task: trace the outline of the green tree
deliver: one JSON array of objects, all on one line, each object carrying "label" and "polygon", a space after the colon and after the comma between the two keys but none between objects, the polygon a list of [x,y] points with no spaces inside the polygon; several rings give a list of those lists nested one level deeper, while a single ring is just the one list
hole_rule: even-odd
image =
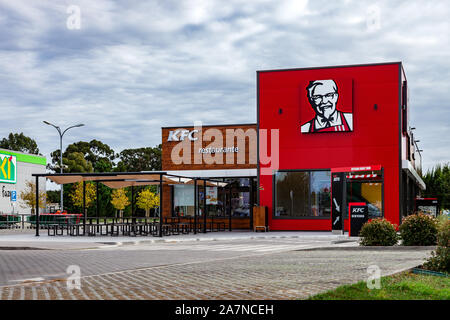
[{"label": "green tree", "polygon": [[449,162],[445,164],[439,164],[434,167],[430,170],[428,170],[426,174],[422,176],[422,178],[426,185],[426,189],[423,193],[423,197],[434,197],[438,198],[439,203],[442,209],[450,209],[450,167]]},{"label": "green tree", "polygon": [[63,167],[64,165],[63,172],[66,173],[93,172],[93,167],[91,163],[85,159],[82,153],[78,152],[72,152],[74,153],[70,153],[65,157],[63,157]]},{"label": "green tree", "polygon": [[119,153],[119,159],[120,159],[114,171],[131,172],[148,171],[157,170],[155,171],[161,170],[161,144],[155,147],[146,147],[134,149],[126,149]]},{"label": "green tree", "polygon": [[[114,161],[117,156],[113,150],[106,144],[94,139],[89,142],[81,141],[68,145],[66,149],[63,154],[63,164],[64,162],[64,158],[69,158],[69,155],[73,153],[81,153],[84,159],[91,164],[94,172],[106,172],[111,171],[114,165]],[[60,151],[57,150],[51,153],[52,163],[49,167],[49,169],[59,172]]]},{"label": "green tree", "polygon": [[3,138],[0,142],[0,148],[12,150],[26,153],[35,154],[39,154],[39,149],[38,149],[36,141],[31,138],[26,136],[21,132],[20,134],[16,133],[10,133],[7,138]]},{"label": "green tree", "polygon": [[46,191],[47,195],[47,202],[50,203],[59,203],[60,201],[60,191],[58,190],[48,190]]}]

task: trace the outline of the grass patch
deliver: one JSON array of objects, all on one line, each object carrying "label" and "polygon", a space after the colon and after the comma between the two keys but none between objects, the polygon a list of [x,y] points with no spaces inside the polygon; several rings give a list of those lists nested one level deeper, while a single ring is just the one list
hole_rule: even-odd
[{"label": "grass patch", "polygon": [[403,273],[381,278],[381,289],[368,289],[366,281],[361,281],[352,285],[345,285],[323,293],[312,296],[307,300],[450,300],[450,278],[427,275],[414,274],[410,272],[403,272]]}]

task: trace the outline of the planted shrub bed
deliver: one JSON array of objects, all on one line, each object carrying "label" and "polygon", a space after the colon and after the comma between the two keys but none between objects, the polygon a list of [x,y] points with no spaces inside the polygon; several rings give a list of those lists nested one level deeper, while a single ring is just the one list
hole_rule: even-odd
[{"label": "planted shrub bed", "polygon": [[392,246],[398,243],[398,236],[396,230],[396,226],[392,224],[387,220],[383,218],[377,218],[365,223],[361,229],[359,236],[360,236],[360,245],[365,246]]},{"label": "planted shrub bed", "polygon": [[402,220],[402,223],[399,229],[403,245],[408,246],[426,246],[435,245],[437,240],[438,226],[437,220],[431,216],[420,213],[418,214],[414,214],[407,217]]}]

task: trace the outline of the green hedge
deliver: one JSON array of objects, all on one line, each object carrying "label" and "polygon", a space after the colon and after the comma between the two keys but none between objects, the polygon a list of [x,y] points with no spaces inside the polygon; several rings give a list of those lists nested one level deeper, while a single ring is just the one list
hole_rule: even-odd
[{"label": "green hedge", "polygon": [[436,244],[438,228],[438,224],[436,219],[428,215],[421,213],[417,213],[419,214],[414,214],[407,217],[402,220],[402,223],[399,229],[403,245],[408,246],[427,246]]},{"label": "green hedge", "polygon": [[384,218],[377,218],[365,223],[361,229],[359,236],[360,236],[360,245],[365,246],[391,246],[397,244],[398,240],[398,236],[396,230],[396,226],[392,224]]}]

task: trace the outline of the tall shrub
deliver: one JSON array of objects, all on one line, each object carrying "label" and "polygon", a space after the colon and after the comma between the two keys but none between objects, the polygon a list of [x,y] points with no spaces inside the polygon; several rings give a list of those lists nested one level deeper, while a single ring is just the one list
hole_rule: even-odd
[{"label": "tall shrub", "polygon": [[359,236],[360,236],[360,245],[365,246],[391,246],[397,244],[398,238],[396,231],[396,226],[391,223],[385,219],[377,218],[365,223],[361,229]]},{"label": "tall shrub", "polygon": [[402,224],[399,229],[401,238],[403,240],[402,244],[406,246],[421,246],[436,245],[437,229],[437,220],[431,216],[421,213],[417,213],[419,214],[414,214],[407,217],[402,220]]},{"label": "tall shrub", "polygon": [[428,270],[445,272],[450,273],[450,247],[449,249],[450,241],[450,220],[445,220],[447,221],[442,221],[439,225],[439,230],[437,236],[437,246],[436,250],[432,252],[432,255],[423,266]]}]

